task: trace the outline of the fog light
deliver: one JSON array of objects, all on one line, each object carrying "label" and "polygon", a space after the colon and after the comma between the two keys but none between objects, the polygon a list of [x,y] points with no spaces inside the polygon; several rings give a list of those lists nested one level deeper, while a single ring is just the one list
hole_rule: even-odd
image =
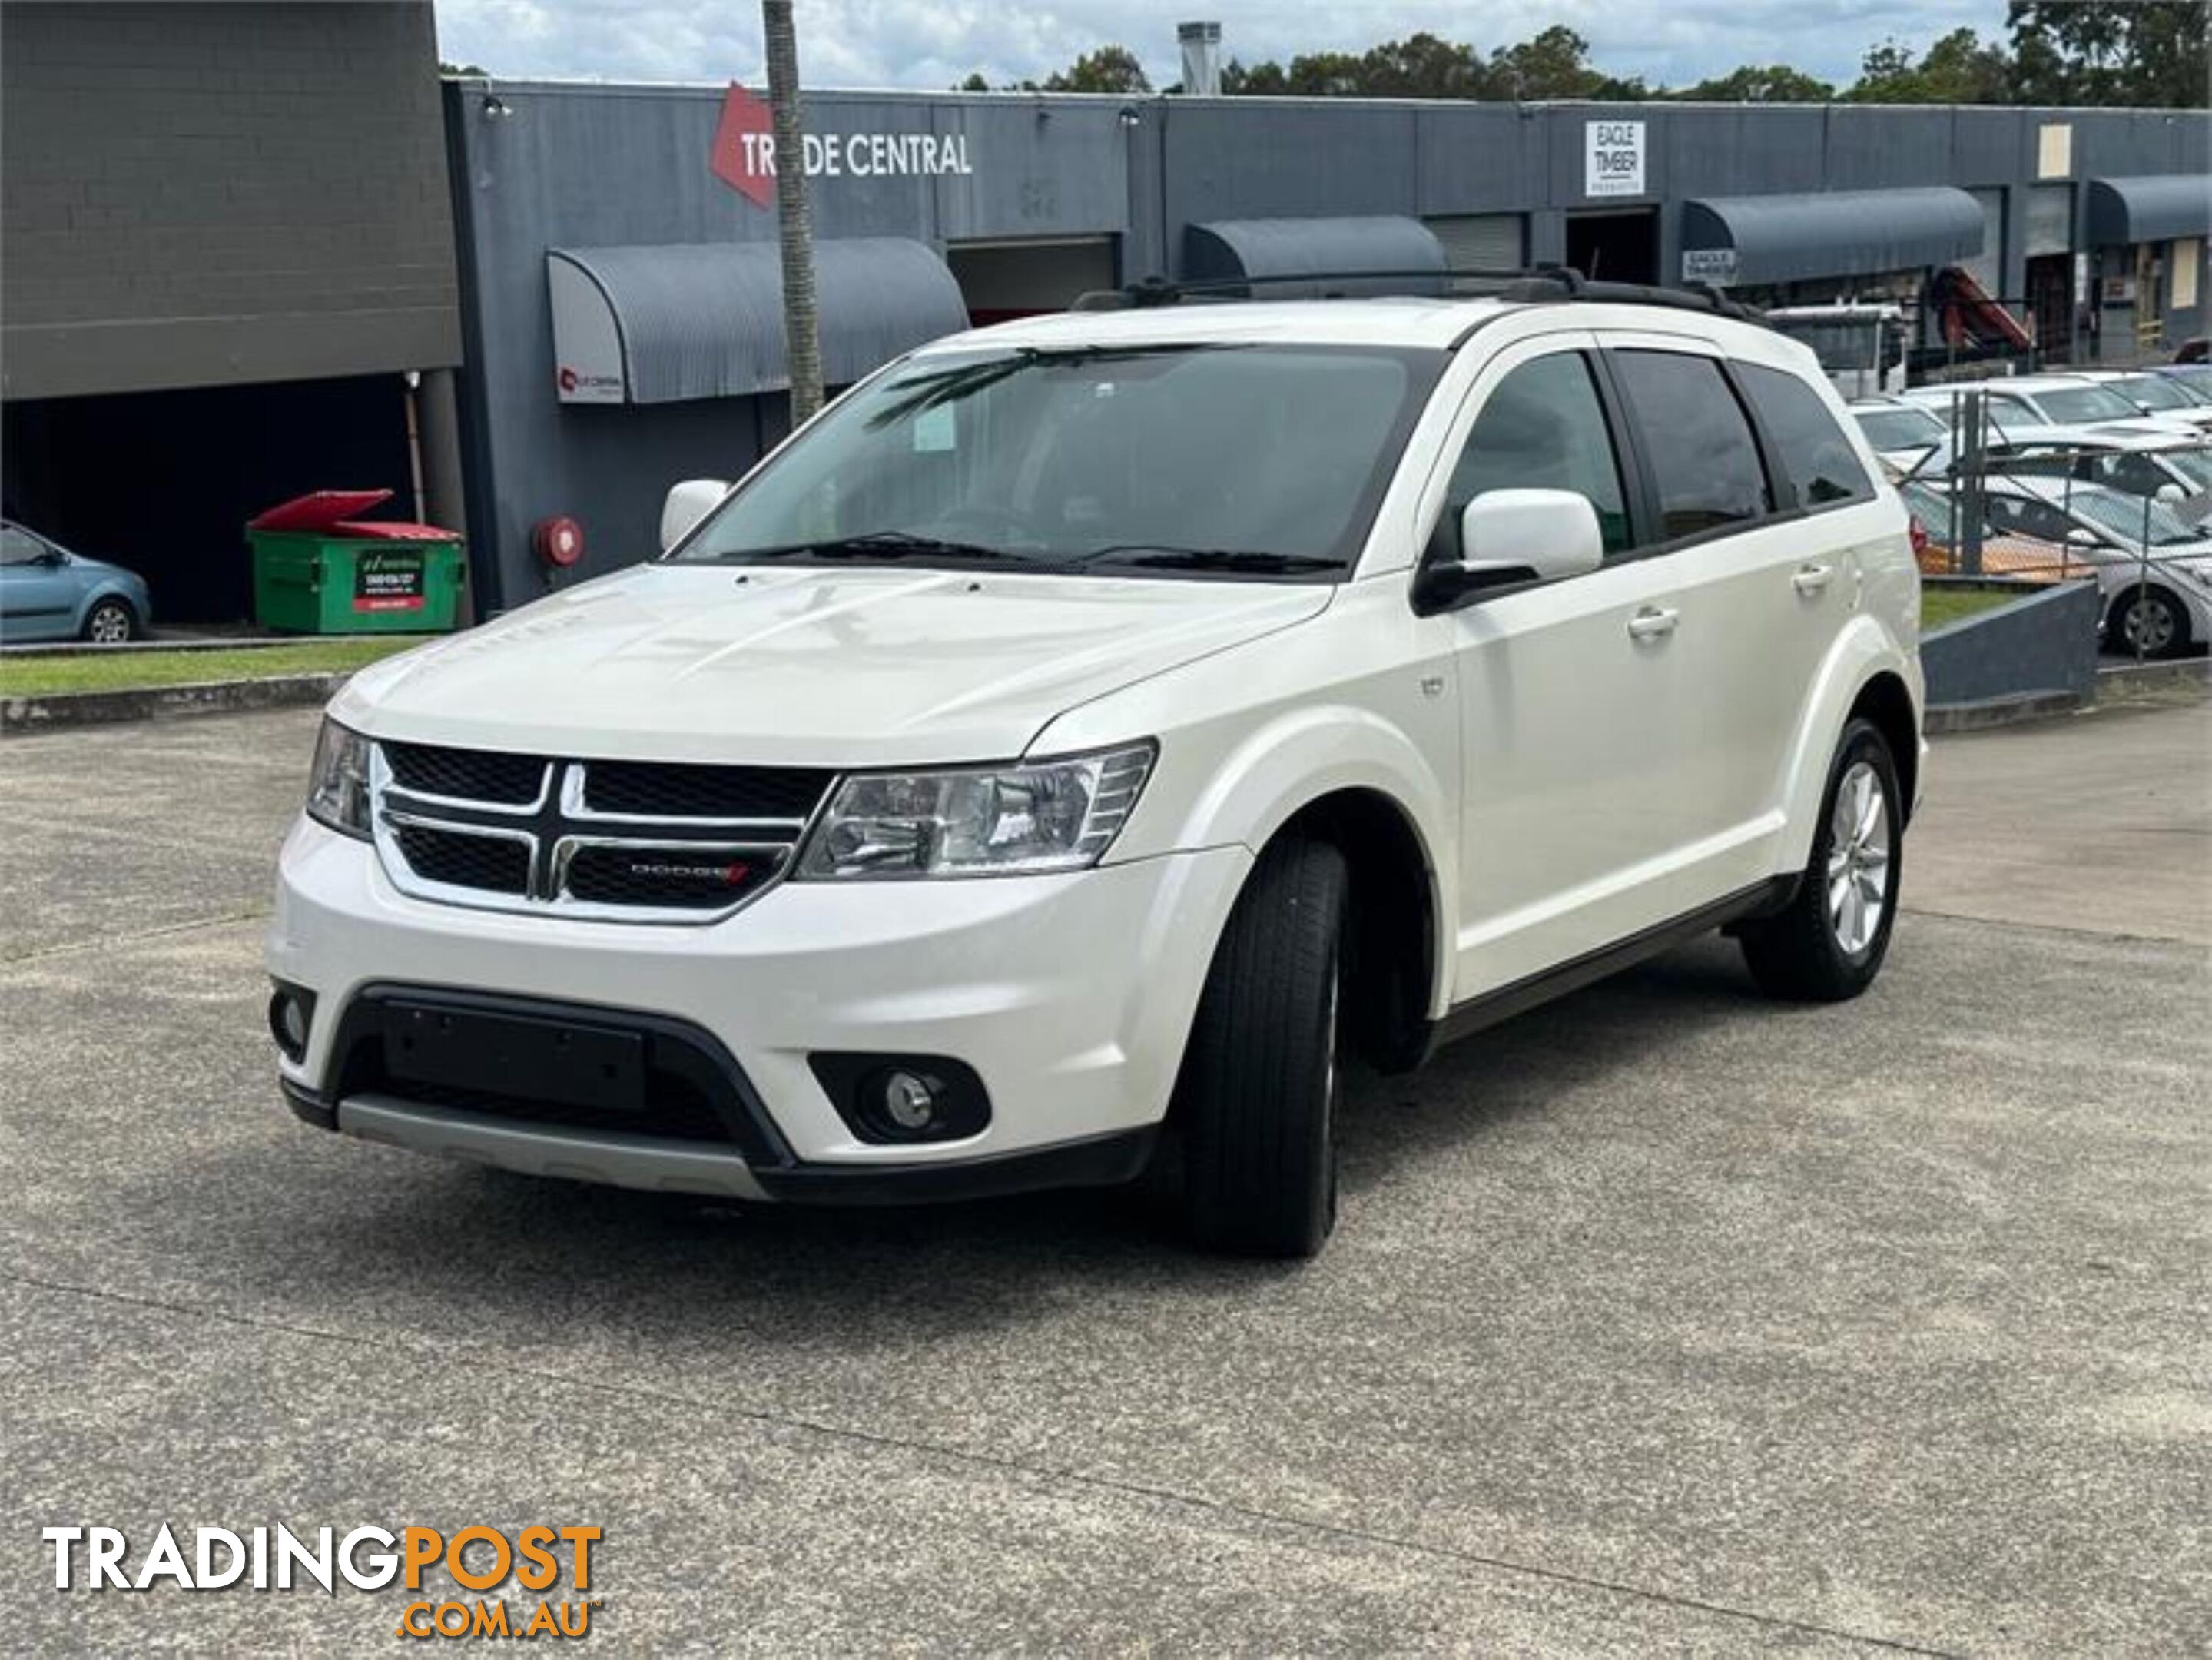
[{"label": "fog light", "polygon": [[883,1109],[890,1123],[910,1132],[924,1132],[932,1127],[938,1116],[937,1098],[943,1085],[937,1080],[910,1072],[900,1070],[889,1073],[882,1085]]},{"label": "fog light", "polygon": [[267,1012],[269,1029],[273,1040],[286,1059],[297,1062],[304,1057],[312,1021],[313,994],[279,982],[270,1001]]},{"label": "fog light", "polygon": [[964,1140],[981,1134],[990,1123],[991,1106],[981,1080],[970,1065],[945,1055],[848,1053],[812,1053],[808,1062],[836,1112],[860,1140],[877,1144],[936,1142]]}]

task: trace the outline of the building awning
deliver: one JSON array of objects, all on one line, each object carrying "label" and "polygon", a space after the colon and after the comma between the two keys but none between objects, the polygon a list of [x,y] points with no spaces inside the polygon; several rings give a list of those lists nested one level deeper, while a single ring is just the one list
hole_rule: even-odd
[{"label": "building awning", "polygon": [[[548,250],[547,259],[559,398],[565,403],[648,404],[755,394],[787,387],[779,248],[773,241]],[[814,251],[824,380],[830,386],[849,384],[908,349],[969,325],[963,297],[951,271],[930,246],[902,238],[866,238],[817,240]]]},{"label": "building awning", "polygon": [[1749,285],[1945,266],[1981,252],[1985,222],[1981,205],[1966,191],[1951,186],[1690,199],[1684,204],[1683,276],[1720,284]]},{"label": "building awning", "polygon": [[2086,203],[2086,234],[2090,246],[2158,242],[2212,234],[2212,176],[2198,173],[2090,179],[2087,184]]},{"label": "building awning", "polygon": [[1334,277],[1371,272],[1389,280],[1322,282],[1267,281],[1248,290],[1254,297],[1285,299],[1370,293],[1441,294],[1445,287],[1441,274],[1448,263],[1437,238],[1419,221],[1398,216],[1218,221],[1186,226],[1182,277],[1188,282]]}]

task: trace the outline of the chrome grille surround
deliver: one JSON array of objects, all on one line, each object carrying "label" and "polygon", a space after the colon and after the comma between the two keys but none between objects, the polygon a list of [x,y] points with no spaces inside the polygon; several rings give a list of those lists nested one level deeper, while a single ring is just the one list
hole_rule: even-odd
[{"label": "chrome grille surround", "polygon": [[[734,914],[781,882],[793,865],[799,846],[834,794],[840,780],[825,770],[811,810],[799,816],[728,818],[611,813],[586,806],[590,760],[542,760],[538,790],[528,802],[467,798],[406,789],[396,775],[381,742],[373,746],[370,770],[373,840],[385,872],[396,887],[412,897],[458,907],[583,920],[680,926],[708,925]],[[526,851],[522,886],[513,890],[439,880],[410,860],[405,843],[408,831],[522,845]],[[635,851],[640,864],[661,874],[636,879],[641,886],[661,879],[672,881],[665,901],[616,903],[578,896],[568,879],[576,853],[582,849]],[[730,887],[727,903],[716,903],[685,883],[719,876]],[[760,769],[778,774],[788,797],[793,769]],[[646,763],[617,763],[633,772]]]}]

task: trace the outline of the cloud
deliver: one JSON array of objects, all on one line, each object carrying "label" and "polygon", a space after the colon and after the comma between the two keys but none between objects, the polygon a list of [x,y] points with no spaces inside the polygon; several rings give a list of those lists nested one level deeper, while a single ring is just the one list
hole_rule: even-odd
[{"label": "cloud", "polygon": [[[1180,78],[1175,24],[1194,15],[1222,21],[1224,55],[1250,62],[1324,50],[1352,51],[1424,30],[1490,52],[1562,23],[1589,40],[1598,68],[1677,86],[1748,63],[1782,63],[1835,82],[1853,79],[1864,50],[1891,36],[1916,49],[1962,25],[1993,36],[2003,33],[2004,0],[1668,0],[1662,5],[1607,0],[1494,0],[1480,8],[1444,0],[1060,0],[1034,5],[1009,0],[798,0],[802,80],[816,87],[945,88],[977,70],[994,84],[1044,76],[1102,44],[1120,43],[1135,51],[1157,85]],[[436,0],[441,56],[505,76],[757,82],[763,74],[759,15],[753,0]]]}]

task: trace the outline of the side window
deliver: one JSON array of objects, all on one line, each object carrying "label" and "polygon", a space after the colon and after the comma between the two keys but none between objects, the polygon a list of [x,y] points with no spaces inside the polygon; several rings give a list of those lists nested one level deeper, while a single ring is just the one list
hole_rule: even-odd
[{"label": "side window", "polygon": [[1815,392],[1794,374],[1759,365],[1737,363],[1741,382],[1778,455],[1782,470],[1795,488],[1797,505],[1807,509],[1872,497],[1872,484],[1834,417]]},{"label": "side window", "polygon": [[12,525],[0,526],[0,565],[14,566],[34,563],[46,553],[45,546],[36,537]]},{"label": "side window", "polygon": [[1595,508],[1607,557],[1628,550],[1632,540],[1619,461],[1589,365],[1579,352],[1562,352],[1534,359],[1511,370],[1487,396],[1449,481],[1446,511],[1455,513],[1483,492],[1501,488],[1537,488],[1568,490],[1585,496]]},{"label": "side window", "polygon": [[1756,520],[1772,511],[1770,492],[1748,422],[1716,361],[1688,354],[1624,349],[1613,356],[1660,498],[1662,539],[1671,540]]}]

